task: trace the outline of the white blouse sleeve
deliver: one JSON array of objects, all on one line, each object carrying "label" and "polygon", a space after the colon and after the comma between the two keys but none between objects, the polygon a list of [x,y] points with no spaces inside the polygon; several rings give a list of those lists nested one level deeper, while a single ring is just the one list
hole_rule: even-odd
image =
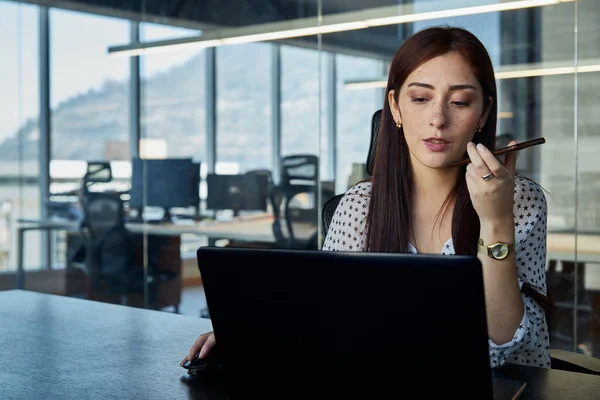
[{"label": "white blouse sleeve", "polygon": [[346,192],[340,201],[335,211],[329,226],[327,234],[322,247],[323,251],[364,251],[366,239],[366,220],[370,198],[370,190],[371,184],[366,182],[355,185]]},{"label": "white blouse sleeve", "polygon": [[[514,209],[516,256],[519,286],[526,282],[545,295],[547,292],[545,263],[546,265],[547,213],[547,203],[542,189],[535,183],[522,178],[516,177],[515,182]],[[524,315],[511,341],[500,345],[489,340],[491,367],[495,368],[510,363],[531,365],[550,369],[549,334],[544,310],[529,296],[522,294],[524,305]]]}]

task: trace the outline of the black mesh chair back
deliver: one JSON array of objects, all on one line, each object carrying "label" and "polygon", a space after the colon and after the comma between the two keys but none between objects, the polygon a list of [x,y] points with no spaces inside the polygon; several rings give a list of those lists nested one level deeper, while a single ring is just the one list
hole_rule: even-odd
[{"label": "black mesh chair back", "polygon": [[317,205],[313,204],[312,200],[307,202],[306,199],[311,199],[315,197],[317,190],[319,171],[318,156],[309,154],[295,154],[282,157],[280,181],[277,185],[272,184],[269,190],[269,200],[274,214],[273,233],[278,248],[299,249],[309,249],[317,247],[317,235],[311,235],[310,239],[306,240],[303,235],[297,236],[296,231],[301,225],[304,230],[308,225],[315,224],[314,232],[318,233],[316,226],[318,217]]},{"label": "black mesh chair back", "polygon": [[117,275],[128,269],[132,259],[129,236],[125,226],[125,216],[124,205],[119,193],[107,192],[88,192],[83,200],[84,219],[83,227],[87,233],[88,238],[87,259],[86,264],[89,272],[94,278]]},{"label": "black mesh chair back", "polygon": [[329,229],[330,224],[336,209],[344,194],[343,193],[334,196],[328,199],[325,203],[322,209],[322,225],[323,235],[326,236]]},{"label": "black mesh chair back", "polygon": [[316,185],[292,185],[285,190],[284,211],[284,215],[286,224],[288,248],[295,249],[317,249],[317,240],[318,210]]},{"label": "black mesh chair back", "polygon": [[95,235],[100,237],[105,236],[107,232],[124,225],[125,221],[125,216],[123,203],[118,193],[98,192],[91,192],[86,196],[84,206],[85,224]]},{"label": "black mesh chair back", "polygon": [[378,136],[380,128],[381,122],[382,109],[375,111],[372,117],[371,126],[371,134],[369,150],[367,158],[366,167],[367,173],[369,176],[372,175],[374,164],[375,154]]},{"label": "black mesh chair back", "polygon": [[277,247],[287,249],[318,249],[318,208],[324,203],[323,199],[328,199],[331,194],[326,189],[322,189],[323,194],[320,199],[320,205],[318,204],[317,185],[301,185],[297,184],[285,187],[279,186],[273,186],[270,191],[270,201],[273,207],[274,221],[272,227]]},{"label": "black mesh chair back", "polygon": [[303,154],[295,154],[282,157],[281,162],[281,180],[279,183],[280,186],[285,188],[294,185],[316,185],[319,175],[319,161],[317,155]]}]

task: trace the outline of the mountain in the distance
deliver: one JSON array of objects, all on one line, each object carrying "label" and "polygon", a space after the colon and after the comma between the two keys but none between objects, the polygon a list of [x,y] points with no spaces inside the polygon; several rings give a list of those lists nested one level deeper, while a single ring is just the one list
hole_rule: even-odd
[{"label": "mountain in the distance", "polygon": [[[271,142],[271,65],[269,47],[247,46],[243,48],[221,50],[217,63],[217,129],[218,137],[217,150],[221,161],[244,160],[252,165],[270,162]],[[142,113],[141,119],[142,137],[166,139],[170,154],[192,156],[205,154],[206,89],[204,53],[200,53],[184,63],[144,80],[141,85]],[[98,160],[106,158],[106,147],[108,142],[127,145],[129,134],[129,85],[127,81],[106,81],[101,88],[79,94],[60,104],[51,114],[52,136],[52,159]],[[286,134],[284,147],[303,149],[314,142],[314,153],[317,149],[316,140],[318,133],[318,64],[299,61],[285,64],[292,83],[284,85],[291,88],[282,94],[286,122],[293,131],[302,131],[304,135]],[[0,144],[0,160],[35,160],[38,156],[39,122],[32,119],[22,126],[17,133]],[[314,139],[306,141],[310,131]]]}]

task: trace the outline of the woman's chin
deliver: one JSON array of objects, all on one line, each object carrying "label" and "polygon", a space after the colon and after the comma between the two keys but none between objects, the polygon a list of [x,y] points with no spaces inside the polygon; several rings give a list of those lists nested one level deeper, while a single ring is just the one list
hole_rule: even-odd
[{"label": "woman's chin", "polygon": [[433,169],[447,169],[447,164],[451,162],[450,158],[445,156],[437,155],[433,156],[435,157],[427,157],[423,159],[422,164],[427,167]]}]

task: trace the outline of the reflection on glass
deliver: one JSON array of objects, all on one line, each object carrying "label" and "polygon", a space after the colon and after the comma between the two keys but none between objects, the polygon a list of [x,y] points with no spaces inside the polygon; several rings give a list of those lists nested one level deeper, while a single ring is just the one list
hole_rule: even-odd
[{"label": "reflection on glass", "polygon": [[[38,33],[38,7],[12,2],[0,1],[0,45],[3,52],[0,64],[1,87],[0,94],[0,273],[16,269],[16,248],[17,240],[16,229],[18,218],[37,218],[40,214],[39,167],[39,124]],[[41,235],[36,232],[28,232],[27,238],[31,251],[27,252],[24,262],[26,269],[39,268],[40,264]]]}]

